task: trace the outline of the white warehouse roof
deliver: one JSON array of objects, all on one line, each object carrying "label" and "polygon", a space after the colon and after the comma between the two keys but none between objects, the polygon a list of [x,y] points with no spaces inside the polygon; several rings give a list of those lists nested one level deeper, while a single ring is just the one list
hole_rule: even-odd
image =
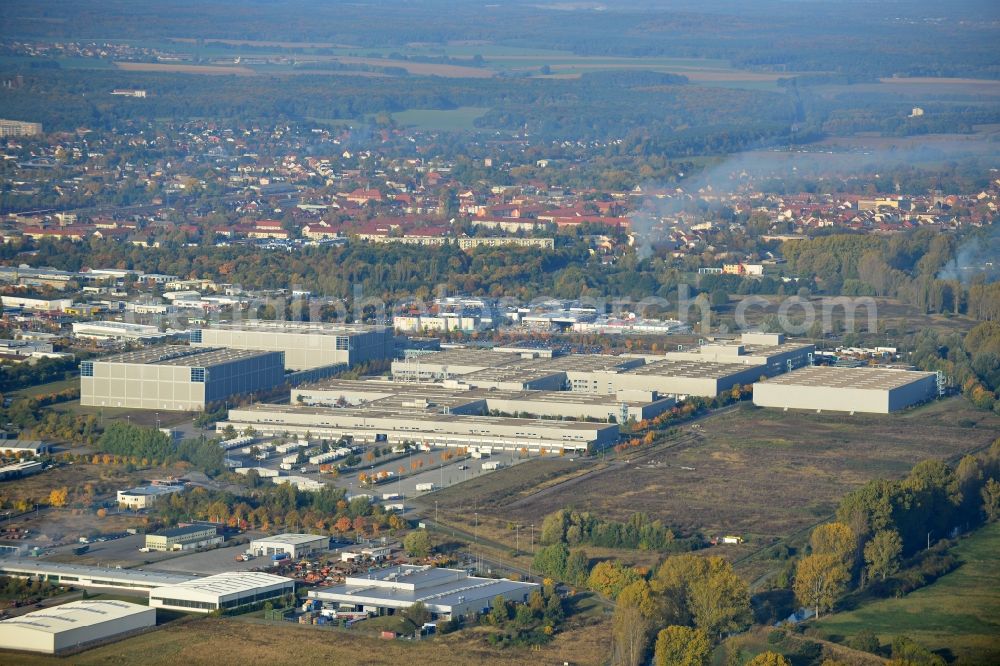
[{"label": "white warehouse roof", "polygon": [[174,585],[164,586],[151,591],[151,596],[163,598],[181,595],[186,599],[214,601],[220,598],[242,593],[251,592],[260,588],[293,582],[288,578],[262,572],[229,572],[196,579]]},{"label": "white warehouse roof", "polygon": [[252,543],[279,543],[283,545],[299,546],[324,540],[329,541],[329,536],[310,534],[288,533],[284,533],[272,536],[254,539]]},{"label": "white warehouse roof", "polygon": [[137,604],[114,600],[80,600],[60,606],[34,611],[22,616],[0,621],[0,647],[7,649],[25,650],[52,653],[155,625],[156,621],[156,609]]}]

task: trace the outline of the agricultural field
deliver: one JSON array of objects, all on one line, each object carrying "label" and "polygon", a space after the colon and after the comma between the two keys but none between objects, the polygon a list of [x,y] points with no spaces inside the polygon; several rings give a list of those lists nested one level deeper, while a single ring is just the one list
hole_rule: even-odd
[{"label": "agricultural field", "polygon": [[[156,630],[110,645],[95,648],[73,656],[72,663],[81,666],[138,663],[169,666],[180,663],[224,666],[254,663],[286,663],[293,657],[296,664],[359,664],[372,665],[408,663],[447,666],[464,666],[468,664],[514,665],[532,661],[543,663],[602,664],[608,651],[609,631],[599,626],[570,626],[548,645],[535,650],[516,648],[501,650],[489,647],[483,637],[486,630],[474,629],[422,641],[385,641],[353,632],[268,622],[248,617],[232,618],[187,618],[172,622]],[[18,653],[16,662],[23,666],[67,663],[64,659]]]},{"label": "agricultural field", "polygon": [[963,540],[950,551],[959,558],[960,566],[931,584],[915,591],[900,599],[889,599],[867,604],[853,611],[835,614],[814,624],[808,632],[834,641],[866,629],[874,630],[883,645],[889,644],[894,636],[903,634],[950,660],[957,660],[962,664],[988,665],[1000,662],[1000,546],[1000,524],[992,524]]},{"label": "agricultural field", "polygon": [[401,126],[412,127],[422,130],[458,131],[475,129],[474,121],[485,114],[490,109],[482,107],[460,107],[452,110],[414,109],[392,114],[393,119]]},{"label": "agricultural field", "polygon": [[229,75],[252,76],[256,74],[252,69],[246,67],[234,66],[195,65],[181,64],[150,63],[116,62],[115,65],[122,70],[133,72],[149,72],[160,73],[164,72],[211,75]]}]

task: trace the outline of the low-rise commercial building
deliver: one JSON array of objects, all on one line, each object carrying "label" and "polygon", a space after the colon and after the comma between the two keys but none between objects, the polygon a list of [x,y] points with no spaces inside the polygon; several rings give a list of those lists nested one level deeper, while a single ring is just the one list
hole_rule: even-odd
[{"label": "low-rise commercial building", "polygon": [[294,559],[329,550],[329,536],[305,534],[285,533],[277,535],[253,540],[250,545],[249,551],[256,556],[268,556],[285,553]]},{"label": "low-rise commercial building", "polygon": [[228,399],[235,395],[252,393],[273,388],[284,382],[283,356],[281,352],[171,346],[146,349],[81,363],[81,405],[134,408],[174,411],[201,411],[210,403]]},{"label": "low-rise commercial building", "polygon": [[308,591],[309,598],[319,600],[327,607],[342,611],[367,612],[379,615],[391,614],[405,609],[420,601],[433,615],[444,618],[456,618],[472,613],[488,613],[495,598],[499,596],[510,602],[526,603],[531,592],[539,588],[539,584],[472,576],[463,570],[403,565],[372,571],[366,574],[346,577],[345,584]]},{"label": "low-rise commercial building", "polygon": [[0,621],[0,649],[56,654],[107,641],[155,626],[156,622],[156,610],[147,606],[121,601],[84,599],[59,606],[37,610],[18,617]]},{"label": "low-rise commercial building", "polygon": [[78,338],[98,340],[153,342],[165,340],[175,334],[161,332],[157,326],[111,321],[92,321],[90,322],[74,322],[72,326],[74,336]]},{"label": "low-rise commercial building", "polygon": [[351,366],[372,361],[386,361],[392,358],[394,351],[394,335],[391,327],[348,324],[324,324],[282,321],[254,321],[237,324],[222,324],[190,331],[191,344],[195,346],[222,347],[229,349],[280,351],[284,353],[286,366],[290,371],[342,364]]},{"label": "low-rise commercial building", "polygon": [[188,526],[166,529],[153,534],[147,534],[145,540],[145,547],[152,551],[166,551],[189,550],[221,544],[224,538],[218,535],[215,527],[199,525]]},{"label": "low-rise commercial building", "polygon": [[218,610],[228,610],[294,594],[295,581],[281,576],[260,572],[231,572],[204,577],[173,585],[164,586],[151,591],[149,597],[149,603],[151,607],[198,613],[208,613]]},{"label": "low-rise commercial building", "polygon": [[935,373],[875,368],[848,368],[817,366],[798,370],[754,384],[753,401],[756,406],[790,409],[888,414],[937,397],[938,393],[938,381]]},{"label": "low-rise commercial building", "polygon": [[173,493],[182,491],[185,487],[177,485],[150,485],[117,491],[117,502],[119,507],[132,510],[143,510],[149,508],[162,498]]}]

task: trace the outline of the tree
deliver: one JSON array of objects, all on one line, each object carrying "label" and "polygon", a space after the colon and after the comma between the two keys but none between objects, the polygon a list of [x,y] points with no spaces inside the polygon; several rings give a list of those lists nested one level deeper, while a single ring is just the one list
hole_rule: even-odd
[{"label": "tree", "polygon": [[818,554],[806,557],[799,561],[795,571],[794,592],[796,597],[803,606],[814,608],[818,619],[822,610],[831,609],[838,598],[843,594],[850,577],[846,567],[834,554]]},{"label": "tree", "polygon": [[598,563],[591,571],[588,581],[588,586],[592,589],[607,597],[614,599],[628,586],[640,579],[639,573],[617,561],[610,561],[606,560]]},{"label": "tree", "polygon": [[748,585],[735,572],[729,562],[720,558],[712,558],[709,574],[691,582],[688,587],[688,606],[696,626],[712,636],[740,629],[750,623],[750,598]]},{"label": "tree", "polygon": [[996,479],[990,478],[982,488],[981,493],[983,500],[983,510],[986,515],[989,522],[994,522],[1000,519],[1000,483]]},{"label": "tree", "polygon": [[561,578],[565,575],[569,554],[568,549],[565,544],[557,543],[538,550],[534,558],[533,563],[536,568],[547,575],[557,578]]},{"label": "tree", "polygon": [[707,635],[703,630],[676,625],[672,625],[660,631],[656,639],[654,662],[655,666],[708,666],[711,651],[711,646]]},{"label": "tree", "polygon": [[902,542],[898,533],[894,530],[880,530],[864,547],[864,557],[867,564],[868,574],[872,577],[880,575],[883,581],[890,575],[899,570],[899,558],[902,551]]},{"label": "tree", "polygon": [[493,600],[491,609],[489,615],[491,623],[497,626],[501,626],[509,620],[509,611],[506,600],[503,595],[496,595]]},{"label": "tree", "polygon": [[431,619],[431,613],[423,602],[417,601],[404,610],[404,616],[418,628],[422,626]]},{"label": "tree", "polygon": [[643,613],[640,607],[630,600],[630,603],[617,603],[612,619],[612,663],[618,666],[638,666],[642,661],[647,647],[650,621]]},{"label": "tree", "polygon": [[410,555],[416,557],[425,557],[429,555],[431,551],[431,543],[426,531],[422,529],[418,529],[409,533],[404,539],[403,544],[405,551]]},{"label": "tree", "polygon": [[790,663],[781,654],[769,651],[760,654],[755,657],[746,664],[746,666],[790,666]]},{"label": "tree", "polygon": [[589,571],[589,559],[583,550],[578,549],[571,552],[566,564],[565,576],[568,581],[577,584],[585,583],[588,577]]},{"label": "tree", "polygon": [[53,507],[63,507],[66,505],[68,496],[68,488],[65,487],[51,490],[48,499],[49,504]]},{"label": "tree", "polygon": [[857,540],[850,527],[842,522],[832,522],[816,527],[812,532],[810,542],[813,554],[832,554],[836,556],[849,567],[853,564],[857,545]]}]

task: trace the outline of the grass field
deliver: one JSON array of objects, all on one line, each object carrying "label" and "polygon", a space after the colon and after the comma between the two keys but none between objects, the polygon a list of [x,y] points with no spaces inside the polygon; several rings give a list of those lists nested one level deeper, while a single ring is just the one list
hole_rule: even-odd
[{"label": "grass field", "polygon": [[436,110],[414,109],[392,114],[395,121],[402,126],[411,126],[423,130],[438,130],[445,131],[468,130],[474,129],[474,121],[485,114],[490,109],[482,107],[461,107],[451,110]]},{"label": "grass field", "polygon": [[894,636],[904,634],[928,648],[964,665],[979,664],[984,666],[1000,663],[1000,524],[992,524],[959,543],[952,551],[961,561],[959,568],[934,582],[900,599],[889,599],[869,604],[853,611],[833,615],[814,624],[810,632],[832,640],[841,640],[869,628],[878,635],[883,646],[889,644]]},{"label": "grass field", "polygon": [[17,398],[32,398],[37,396],[55,393],[72,388],[79,388],[80,382],[79,378],[70,378],[72,379],[61,380],[22,389],[10,392],[6,397]]},{"label": "grass field", "polygon": [[248,67],[229,66],[196,65],[151,63],[117,62],[114,65],[123,70],[133,72],[163,72],[197,74],[214,75],[229,75],[252,76],[257,73]]},{"label": "grass field", "polygon": [[141,663],[149,665],[208,664],[219,666],[271,663],[367,665],[430,664],[441,666],[465,666],[469,664],[512,666],[531,662],[547,664],[567,662],[577,665],[602,664],[608,652],[608,628],[594,625],[579,626],[557,635],[553,642],[537,650],[514,648],[500,651],[487,645],[483,637],[487,630],[473,629],[424,641],[385,641],[353,632],[299,626],[288,623],[275,624],[248,618],[192,618],[173,622],[155,631],[72,656],[69,660],[28,654],[0,653],[0,663],[16,663],[24,666],[71,663],[80,666]]}]

